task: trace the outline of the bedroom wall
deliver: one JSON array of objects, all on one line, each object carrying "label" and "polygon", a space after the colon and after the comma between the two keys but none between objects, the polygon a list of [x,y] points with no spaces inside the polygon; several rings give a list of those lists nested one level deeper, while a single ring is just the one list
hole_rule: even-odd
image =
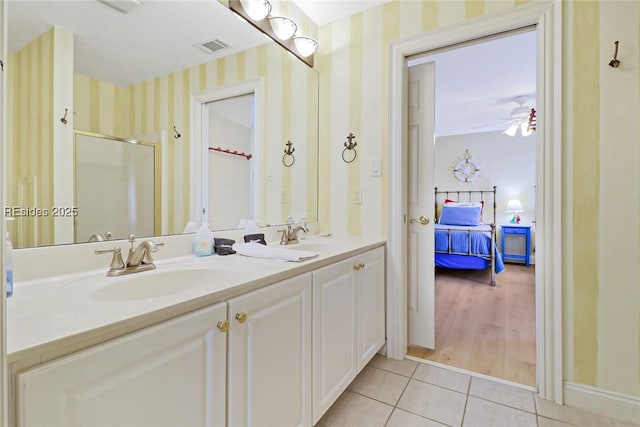
[{"label": "bedroom wall", "polygon": [[[563,187],[563,249],[563,284],[565,381],[592,387],[640,406],[640,282],[640,149],[639,139],[640,105],[640,38],[638,24],[640,20],[640,2],[612,1],[567,1],[563,4]],[[320,111],[320,217],[323,227],[338,235],[387,236],[387,172],[383,166],[382,177],[371,176],[371,163],[379,157],[385,166],[388,146],[388,44],[393,40],[521,4],[517,1],[393,1],[345,19],[321,26],[318,64],[321,88]],[[340,158],[345,138],[350,131],[358,137],[358,159],[348,166]],[[613,54],[613,43],[619,39],[621,67],[615,70],[607,66]],[[352,204],[353,188],[362,188],[362,205]]]},{"label": "bedroom wall", "polygon": [[[441,190],[485,190],[497,186],[497,203],[496,216],[497,224],[508,223],[512,215],[505,212],[506,206],[509,199],[517,198],[522,202],[524,212],[520,214],[523,223],[530,223],[535,217],[535,159],[536,153],[535,134],[525,138],[518,134],[513,137],[506,136],[499,131],[471,134],[436,137],[435,165],[434,169],[435,185]],[[463,157],[467,148],[480,169],[479,175],[473,182],[463,183],[454,177],[453,168]],[[484,220],[490,223],[492,211],[488,210]]]}]

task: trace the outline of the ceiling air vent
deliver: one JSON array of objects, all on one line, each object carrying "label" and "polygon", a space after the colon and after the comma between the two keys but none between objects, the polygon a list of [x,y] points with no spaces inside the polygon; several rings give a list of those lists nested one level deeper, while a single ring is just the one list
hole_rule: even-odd
[{"label": "ceiling air vent", "polygon": [[229,45],[223,41],[219,39],[216,39],[209,41],[195,45],[194,46],[206,53],[213,53],[220,50],[228,47]]},{"label": "ceiling air vent", "polygon": [[141,4],[143,0],[97,0],[100,2],[124,14],[128,13],[132,10],[137,7]]}]

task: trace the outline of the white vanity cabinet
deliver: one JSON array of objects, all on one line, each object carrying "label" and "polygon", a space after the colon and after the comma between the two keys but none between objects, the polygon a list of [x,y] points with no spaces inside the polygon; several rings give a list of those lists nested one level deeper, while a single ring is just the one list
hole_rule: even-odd
[{"label": "white vanity cabinet", "polygon": [[226,392],[226,334],[215,325],[227,318],[226,302],[215,305],[110,341],[39,366],[18,374],[17,407],[17,421],[19,426],[43,426],[47,425],[70,426],[141,426],[180,425],[225,426]]},{"label": "white vanity cabinet", "polygon": [[311,273],[307,273],[229,300],[228,373],[228,426],[311,426]]},{"label": "white vanity cabinet", "polygon": [[317,270],[313,272],[313,424],[315,424],[383,345],[385,341],[385,299],[384,248],[378,248],[362,254]]}]

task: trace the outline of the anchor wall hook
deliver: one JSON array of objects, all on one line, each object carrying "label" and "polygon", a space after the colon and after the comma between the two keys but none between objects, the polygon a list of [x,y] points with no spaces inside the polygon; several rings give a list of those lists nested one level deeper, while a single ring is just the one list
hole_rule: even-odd
[{"label": "anchor wall hook", "polygon": [[620,64],[620,62],[617,58],[619,41],[615,41],[615,45],[614,56],[612,60],[607,64],[613,68],[618,68]]},{"label": "anchor wall hook", "polygon": [[[357,137],[352,133],[348,134],[347,139],[344,143],[344,149],[342,153],[342,158],[346,163],[350,163],[354,161],[357,156],[357,152],[355,149],[357,142],[353,140]],[[353,157],[350,159],[347,158],[350,156],[346,156],[346,152],[353,152]]]},{"label": "anchor wall hook", "polygon": [[282,160],[283,165],[286,167],[290,167],[294,164],[295,160],[295,156],[292,154],[295,152],[295,148],[294,148],[292,143],[289,139],[286,145],[285,143],[286,147],[284,150],[284,154]]}]

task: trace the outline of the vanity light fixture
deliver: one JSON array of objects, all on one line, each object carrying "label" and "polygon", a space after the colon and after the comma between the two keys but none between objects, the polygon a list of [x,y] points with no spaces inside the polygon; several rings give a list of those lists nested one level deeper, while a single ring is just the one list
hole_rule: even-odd
[{"label": "vanity light fixture", "polygon": [[296,23],[291,19],[287,17],[281,16],[275,16],[273,17],[269,17],[269,21],[272,29],[276,36],[281,40],[288,40],[295,35],[298,27]]},{"label": "vanity light fixture", "polygon": [[270,13],[272,9],[271,4],[266,0],[240,0],[240,2],[249,17],[254,20],[259,21],[265,19]]},{"label": "vanity light fixture", "polygon": [[310,37],[306,36],[294,36],[294,42],[297,48],[301,55],[307,57],[314,54],[318,47],[318,42],[314,39]]},{"label": "vanity light fixture", "polygon": [[268,0],[228,0],[228,6],[231,11],[248,22],[272,40],[279,44],[295,56],[312,68],[314,64],[314,54],[318,48],[318,42],[312,38],[298,33],[298,26],[293,20],[285,16],[271,16],[272,7]]}]

